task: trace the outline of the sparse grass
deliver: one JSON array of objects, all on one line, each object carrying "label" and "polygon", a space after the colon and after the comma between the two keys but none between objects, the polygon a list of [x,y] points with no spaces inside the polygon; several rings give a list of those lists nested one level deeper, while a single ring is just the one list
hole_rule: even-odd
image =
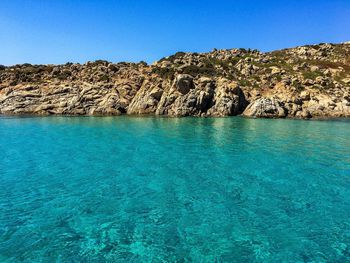
[{"label": "sparse grass", "polygon": [[322,72],[318,71],[313,71],[315,72],[309,71],[305,71],[303,72],[302,73],[304,78],[307,79],[315,80],[318,76],[322,76],[323,75]]},{"label": "sparse grass", "polygon": [[101,65],[105,65],[109,63],[108,61],[104,60],[95,60],[95,61],[90,63],[94,66]]},{"label": "sparse grass", "polygon": [[224,70],[228,70],[230,67],[229,63],[231,62],[227,60],[223,60],[215,58],[210,58],[204,61],[205,64],[205,68],[215,68],[215,66],[221,66]]},{"label": "sparse grass", "polygon": [[232,63],[232,65],[236,65],[242,58],[238,57],[235,57],[231,58],[228,62],[228,63]]},{"label": "sparse grass", "polygon": [[246,87],[253,86],[250,81],[246,79],[243,79],[238,81],[239,86]]},{"label": "sparse grass", "polygon": [[66,80],[71,76],[71,72],[67,70],[64,70],[64,71],[57,75],[57,79],[62,80]]},{"label": "sparse grass", "polygon": [[32,74],[36,74],[42,72],[42,68],[41,67],[37,67],[30,65],[28,66],[27,66],[20,70],[21,73],[28,75]]},{"label": "sparse grass", "polygon": [[278,79],[276,80],[280,82],[282,80],[282,76],[280,75],[276,75],[275,78]]},{"label": "sparse grass", "polygon": [[108,82],[109,81],[109,77],[106,73],[105,75],[102,75],[99,80],[104,82]]},{"label": "sparse grass", "polygon": [[305,87],[299,83],[292,83],[292,86],[296,88],[296,91],[300,92],[306,89],[305,88]]}]

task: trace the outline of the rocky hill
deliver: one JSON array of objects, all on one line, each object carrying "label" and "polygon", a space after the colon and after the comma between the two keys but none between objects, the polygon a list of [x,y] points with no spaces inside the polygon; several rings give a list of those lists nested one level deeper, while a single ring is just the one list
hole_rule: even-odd
[{"label": "rocky hill", "polygon": [[88,62],[84,64],[44,65],[34,65],[26,64],[7,67],[0,65],[0,114],[26,114],[97,115],[142,114],[150,114],[174,116],[225,116],[242,114],[246,116],[278,118],[287,117],[300,118],[323,117],[350,117],[350,42],[342,44],[324,44],[305,46],[265,53],[248,49],[214,50],[208,53],[186,53],[180,52],[149,65],[143,62],[137,63],[112,63],[105,61]]}]

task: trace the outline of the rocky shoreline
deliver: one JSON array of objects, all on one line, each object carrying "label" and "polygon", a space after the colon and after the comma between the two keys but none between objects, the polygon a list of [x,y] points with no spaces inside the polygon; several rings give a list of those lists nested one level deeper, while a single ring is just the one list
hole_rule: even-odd
[{"label": "rocky shoreline", "polygon": [[84,64],[44,65],[23,64],[8,67],[0,66],[0,114],[17,115],[117,115],[125,114],[132,115],[191,116],[205,117],[216,116],[234,116],[238,115],[261,118],[329,118],[350,117],[350,43],[341,44],[324,44],[304,46],[265,53],[254,50],[237,49],[223,50],[214,50],[208,53],[187,53],[179,52],[172,56],[164,58],[148,66],[145,62],[135,63],[112,63],[105,61],[88,62]]}]

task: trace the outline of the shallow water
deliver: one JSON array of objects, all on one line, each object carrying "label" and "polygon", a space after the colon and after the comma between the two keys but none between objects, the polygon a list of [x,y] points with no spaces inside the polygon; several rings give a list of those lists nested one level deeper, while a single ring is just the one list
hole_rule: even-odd
[{"label": "shallow water", "polygon": [[9,118],[1,117],[0,125],[0,262],[212,262],[350,262],[350,121],[309,121],[230,118],[205,119],[193,118],[79,117]]}]

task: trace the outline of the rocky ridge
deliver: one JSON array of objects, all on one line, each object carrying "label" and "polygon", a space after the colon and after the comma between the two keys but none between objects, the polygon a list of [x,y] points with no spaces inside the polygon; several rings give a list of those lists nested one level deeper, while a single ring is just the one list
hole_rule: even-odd
[{"label": "rocky ridge", "polygon": [[112,63],[105,61],[88,62],[84,64],[44,65],[23,64],[8,67],[0,66],[0,114],[27,114],[94,115],[147,114],[174,116],[223,116],[242,115],[252,117],[277,118],[289,117],[293,118],[350,117],[350,42],[341,44],[324,44],[304,46],[265,53],[248,49],[214,50],[208,53],[189,53],[179,52],[149,65],[144,62],[136,63]]}]

